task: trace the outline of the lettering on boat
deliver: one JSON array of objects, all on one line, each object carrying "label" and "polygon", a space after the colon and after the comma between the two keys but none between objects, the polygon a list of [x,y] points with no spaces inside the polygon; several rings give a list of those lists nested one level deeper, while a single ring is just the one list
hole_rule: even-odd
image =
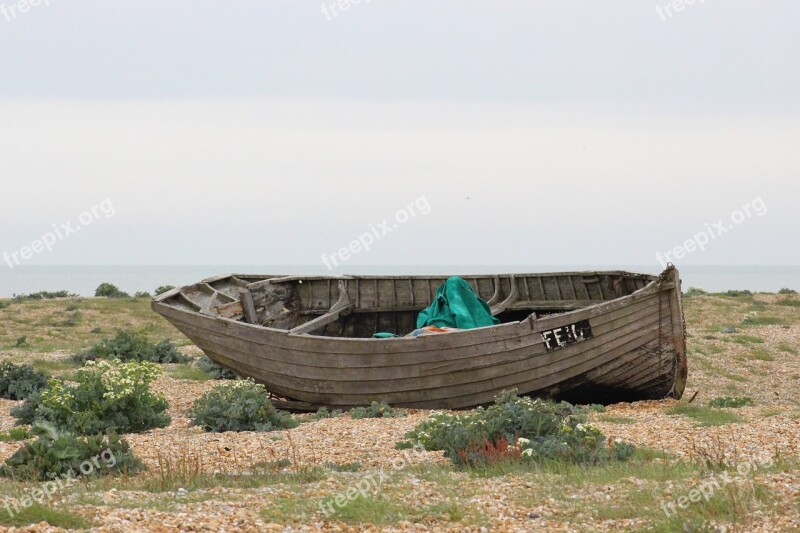
[{"label": "lettering on boat", "polygon": [[561,348],[585,340],[589,339],[593,336],[589,320],[587,319],[575,323],[544,331],[540,334],[548,351]]}]

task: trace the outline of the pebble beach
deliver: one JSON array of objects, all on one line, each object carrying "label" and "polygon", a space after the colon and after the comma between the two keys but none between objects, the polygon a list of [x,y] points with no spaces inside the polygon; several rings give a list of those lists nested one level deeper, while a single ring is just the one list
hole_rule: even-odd
[{"label": "pebble beach", "polygon": [[[704,501],[692,502],[685,513],[687,524],[705,516],[713,531],[795,531],[800,529],[800,314],[796,305],[781,303],[798,297],[759,293],[746,299],[703,294],[684,299],[689,353],[689,378],[684,399],[613,404],[591,415],[591,421],[611,440],[617,439],[654,452],[652,464],[625,472],[516,470],[503,473],[476,473],[453,467],[440,451],[409,453],[394,446],[431,412],[411,410],[405,418],[353,419],[346,415],[312,420],[310,415],[295,415],[302,423],[296,428],[274,432],[207,433],[192,425],[188,413],[194,399],[219,383],[213,380],[182,379],[169,369],[153,386],[167,397],[172,422],[168,427],[126,436],[136,456],[149,467],[146,472],[124,480],[104,479],[59,492],[49,504],[84,518],[92,531],[479,531],[639,531],[659,523],[664,503],[676,500],[716,473],[701,466],[711,460],[748,473],[721,487],[715,499],[735,498],[743,513],[733,519]],[[723,396],[752,398],[752,406],[722,410],[734,414],[733,422],[706,425],[691,416],[675,413],[676,404],[706,406],[710,400]],[[386,477],[370,491],[371,509],[357,504],[329,516],[323,505],[364,479],[382,473]],[[0,351],[0,358],[18,361],[59,361],[68,358],[69,350],[44,351],[8,349]],[[9,410],[19,402],[0,400],[0,432],[15,427]],[[60,531],[64,529],[44,523],[6,528],[11,531]],[[0,442],[0,461],[19,449],[20,442]],[[4,498],[19,496],[21,487],[3,487]],[[202,353],[189,344],[180,350],[196,358]],[[103,316],[95,316],[85,328],[102,326]],[[266,464],[275,479],[264,480]]]}]

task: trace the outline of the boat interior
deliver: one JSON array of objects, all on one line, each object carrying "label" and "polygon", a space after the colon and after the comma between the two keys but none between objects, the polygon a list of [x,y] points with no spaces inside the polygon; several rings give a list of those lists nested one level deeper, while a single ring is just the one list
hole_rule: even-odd
[{"label": "boat interior", "polygon": [[[157,300],[180,309],[286,331],[290,333],[349,338],[371,338],[376,332],[387,332],[403,337],[416,329],[417,314],[433,302],[438,287],[449,276],[290,276],[233,274],[211,278],[167,293]],[[537,317],[579,309],[631,294],[656,280],[656,276],[620,271],[488,275],[462,275],[478,296],[487,302],[493,315],[503,323],[522,321],[534,313]]]}]

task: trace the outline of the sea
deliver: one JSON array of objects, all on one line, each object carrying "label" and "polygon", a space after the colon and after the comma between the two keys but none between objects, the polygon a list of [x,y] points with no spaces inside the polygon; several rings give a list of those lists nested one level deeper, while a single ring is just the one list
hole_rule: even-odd
[{"label": "sea", "polygon": [[[660,269],[651,265],[482,265],[415,265],[381,266],[351,265],[341,270],[329,271],[322,265],[136,265],[107,265],[19,266],[11,269],[0,264],[0,299],[40,291],[55,291],[64,290],[83,296],[93,296],[97,286],[108,281],[127,293],[144,292],[153,293],[156,288],[163,285],[183,286],[216,275],[229,273],[289,275],[336,274],[389,275],[418,274],[472,274],[620,270],[653,274],[658,274]],[[698,287],[710,292],[746,289],[755,292],[775,292],[784,287],[800,291],[800,266],[687,266],[679,267],[684,291],[691,287]]]}]

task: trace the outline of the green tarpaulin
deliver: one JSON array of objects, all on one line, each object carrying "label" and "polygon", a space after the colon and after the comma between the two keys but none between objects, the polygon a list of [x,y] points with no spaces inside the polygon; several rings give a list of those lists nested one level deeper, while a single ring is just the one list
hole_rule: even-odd
[{"label": "green tarpaulin", "polygon": [[418,315],[417,327],[432,326],[468,329],[498,324],[499,320],[492,316],[488,304],[475,294],[470,285],[460,277],[455,276],[448,279],[437,288],[436,296],[432,304]]}]

